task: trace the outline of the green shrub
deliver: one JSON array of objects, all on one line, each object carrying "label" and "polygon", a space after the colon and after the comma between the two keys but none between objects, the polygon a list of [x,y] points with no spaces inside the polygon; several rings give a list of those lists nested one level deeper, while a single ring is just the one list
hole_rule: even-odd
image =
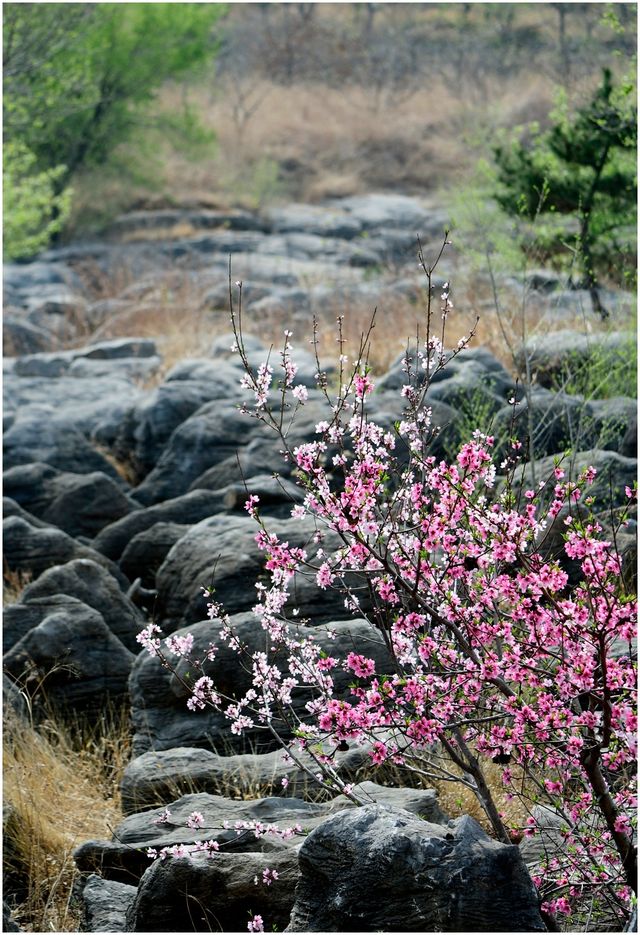
[{"label": "green shrub", "polygon": [[66,167],[62,165],[38,171],[36,157],[25,145],[18,142],[7,142],[3,148],[3,222],[4,234],[3,247],[5,259],[11,260],[28,258],[47,245],[51,237],[61,229],[67,219],[70,208],[71,192],[68,188],[59,193],[55,193],[57,182],[66,174]]}]

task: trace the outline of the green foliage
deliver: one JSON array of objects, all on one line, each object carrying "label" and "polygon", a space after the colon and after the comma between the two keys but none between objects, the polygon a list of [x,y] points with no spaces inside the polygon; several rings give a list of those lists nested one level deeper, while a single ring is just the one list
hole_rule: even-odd
[{"label": "green foliage", "polygon": [[633,83],[625,80],[614,86],[610,71],[604,70],[601,84],[588,103],[571,115],[565,98],[560,98],[551,116],[552,126],[543,133],[535,126],[529,127],[527,139],[500,143],[493,149],[499,174],[495,198],[507,212],[530,221],[541,220],[530,234],[538,247],[542,246],[551,258],[566,254],[572,263],[576,261],[588,288],[596,289],[598,270],[621,266],[635,248],[637,119]]},{"label": "green foliage", "polygon": [[[23,146],[33,155],[32,174],[55,172],[50,176],[53,197],[60,196],[77,171],[107,164],[119,144],[137,139],[145,129],[145,110],[163,82],[191,73],[216,52],[211,35],[212,26],[226,8],[219,4],[125,3],[73,4],[8,3],[3,6],[4,91],[3,96],[5,144]],[[186,114],[182,124],[189,129],[188,137],[196,137],[194,114]]]},{"label": "green foliage", "polygon": [[595,399],[608,399],[619,396],[637,397],[637,347],[635,336],[630,334],[628,340],[614,347],[604,346],[596,340],[590,348],[587,354],[577,352],[567,356],[562,372],[554,379],[554,388],[575,396],[583,396],[586,400]]},{"label": "green foliage", "polygon": [[3,228],[4,232],[3,247],[5,258],[9,260],[27,258],[47,245],[51,237],[61,229],[69,214],[71,193],[69,189],[58,195],[54,194],[56,183],[66,170],[63,165],[40,171],[36,170],[36,157],[25,145],[15,142],[4,145],[3,172]]},{"label": "green foliage", "polygon": [[460,248],[475,270],[485,270],[488,257],[495,272],[511,274],[524,268],[526,259],[522,251],[516,223],[500,208],[492,197],[497,184],[497,173],[495,167],[486,160],[480,159],[477,164],[473,179],[470,184],[451,193],[450,200],[453,209],[452,226],[456,245]]}]

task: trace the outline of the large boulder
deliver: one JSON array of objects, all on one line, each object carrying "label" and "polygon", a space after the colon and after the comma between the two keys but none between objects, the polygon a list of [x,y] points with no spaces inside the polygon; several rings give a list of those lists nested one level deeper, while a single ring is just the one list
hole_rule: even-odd
[{"label": "large boulder", "polygon": [[[168,804],[178,796],[190,792],[208,792],[212,794],[224,794],[232,790],[235,796],[245,798],[257,795],[281,795],[307,797],[310,792],[317,796],[318,786],[314,777],[317,766],[308,752],[298,752],[296,756],[310,772],[304,770],[290,759],[286,761],[280,749],[264,753],[251,753],[223,755],[201,748],[175,747],[167,750],[151,750],[133,759],[125,768],[120,788],[123,811],[127,814],[161,804]],[[388,788],[368,781],[354,785],[354,791],[366,801],[386,802],[418,813],[432,821],[445,820],[438,807],[436,793],[432,790],[398,789]],[[331,765],[344,781],[354,782],[362,771],[371,767],[370,745],[350,744],[347,751],[336,749]],[[338,796],[331,808],[345,808],[352,804],[346,797]]]},{"label": "large boulder", "polygon": [[[207,469],[245,446],[259,427],[257,422],[238,412],[235,403],[226,403],[217,400],[200,406],[195,414],[180,423],[171,436],[155,466],[133,493],[137,499],[146,506],[185,494],[194,480]],[[179,392],[183,392],[185,384],[177,380],[172,386]]]},{"label": "large boulder", "polygon": [[337,813],[313,831],[302,844],[299,853],[300,876],[288,931],[355,931],[512,932],[547,931],[538,910],[538,897],[517,847],[494,841],[467,815],[444,826],[426,822],[405,811],[374,805]]},{"label": "large boulder", "polygon": [[79,602],[78,598],[63,594],[56,594],[43,597],[34,597],[27,603],[20,600],[3,608],[3,650],[6,654],[14,646],[30,631],[41,624],[52,612],[67,611],[74,612]]},{"label": "large boulder", "polygon": [[56,526],[71,536],[84,536],[92,538],[104,527],[140,508],[138,504],[129,497],[118,482],[100,471],[83,474],[58,471],[49,464],[36,463],[14,467],[5,472],[3,480],[5,494],[13,499],[30,512],[46,522]]},{"label": "large boulder", "polygon": [[82,433],[60,419],[53,421],[48,418],[48,413],[29,406],[18,416],[4,436],[5,469],[38,461],[46,463],[62,471],[80,474],[88,474],[97,470],[118,482],[122,482],[116,470],[104,455],[88,442]]},{"label": "large boulder", "polygon": [[98,552],[115,561],[120,559],[125,549],[136,536],[150,529],[158,523],[174,523],[184,525],[195,524],[224,510],[224,491],[195,490],[179,497],[170,499],[163,502],[129,514],[105,527],[94,539],[92,545]]},{"label": "large boulder", "polygon": [[511,405],[505,405],[495,414],[491,428],[496,440],[497,459],[504,457],[510,449],[511,437],[517,437],[523,444],[527,443],[530,455],[540,458],[563,452],[569,448],[591,447],[594,443],[593,421],[589,419],[584,401],[580,398],[554,392],[535,386],[527,399],[522,399],[515,408]]},{"label": "large boulder", "polygon": [[[155,862],[146,872],[140,882],[136,896],[127,914],[127,930],[136,932],[217,931],[242,931],[257,914],[277,931],[281,931],[287,923],[290,915],[298,873],[296,853],[286,852],[269,855],[268,862],[261,854],[217,854],[211,860],[205,856],[173,858]],[[277,874],[277,879],[269,885],[262,883],[262,874],[267,866]]]},{"label": "large boulder", "polygon": [[[167,817],[165,808],[156,808],[129,815],[115,828],[111,840],[93,840],[85,842],[74,851],[74,859],[81,872],[98,872],[109,878],[130,882],[141,877],[149,865],[148,848],[160,849],[182,844],[189,845],[197,841],[214,840],[226,851],[241,852],[259,852],[264,860],[284,851],[291,851],[301,836],[293,836],[287,839],[271,835],[257,836],[250,830],[236,830],[236,822],[260,822],[264,825],[274,825],[282,830],[300,825],[301,830],[314,827],[326,817],[327,806],[294,798],[270,797],[247,800],[236,800],[229,797],[204,793],[186,794],[169,803]],[[187,827],[187,820],[195,810],[203,815],[203,825],[195,828]]]},{"label": "large boulder", "polygon": [[[613,332],[606,334],[591,335],[567,329],[553,332],[544,331],[529,340],[518,353],[516,362],[521,372],[528,366],[537,383],[548,388],[560,386],[573,372],[583,372],[589,361],[605,362],[605,369],[616,367],[627,360],[630,348],[636,347],[636,335],[628,332]],[[587,301],[587,308],[591,304]]]},{"label": "large boulder", "polygon": [[390,228],[420,233],[422,237],[443,234],[446,226],[446,218],[441,211],[421,200],[410,196],[394,194],[374,193],[347,197],[337,201],[335,207],[347,212],[348,216],[360,224],[362,229],[367,230]]},{"label": "large boulder", "polygon": [[43,691],[48,702],[67,711],[79,711],[96,712],[110,702],[121,702],[126,695],[129,674],[135,658],[113,634],[98,611],[79,601],[61,608],[52,608],[39,625],[28,631],[4,656],[5,671],[32,694],[40,696]]},{"label": "large boulder", "polygon": [[593,447],[616,451],[624,457],[637,458],[637,426],[638,404],[637,399],[619,396],[600,400],[590,400],[587,404],[587,422],[591,423],[591,435],[593,439]]},{"label": "large boulder", "polygon": [[138,405],[132,415],[133,437],[127,440],[122,432],[116,443],[121,449],[128,445],[140,473],[144,476],[154,467],[174,431],[205,404],[213,400],[229,398],[237,388],[238,376],[234,369],[233,377],[225,375],[224,365],[219,368],[215,379],[175,379],[163,383]]},{"label": "large boulder", "polygon": [[340,206],[312,206],[304,204],[291,203],[283,206],[273,207],[267,212],[266,216],[273,230],[278,233],[303,232],[317,235],[323,237],[339,238],[345,240],[349,240],[358,236],[362,230],[362,224],[357,218],[352,216]]},{"label": "large boulder", "polygon": [[[255,539],[257,529],[255,521],[247,516],[225,514],[211,517],[195,525],[175,543],[158,571],[156,578],[158,593],[157,615],[167,630],[206,617],[207,602],[201,588],[214,584],[217,598],[230,614],[250,609],[256,602],[255,584],[263,570],[265,556],[257,547]],[[316,623],[347,616],[344,605],[344,597],[338,590],[326,589],[320,601],[315,576],[299,572],[290,588],[302,618],[308,616]],[[304,547],[311,562],[319,546],[312,541],[317,529],[312,518],[299,520],[269,520],[268,530],[293,546]],[[323,544],[324,551],[329,554],[339,546],[337,535],[327,532]]]},{"label": "large boulder", "polygon": [[187,533],[190,527],[186,524],[170,522],[159,522],[137,534],[129,541],[119,561],[119,566],[127,577],[132,581],[139,579],[142,586],[147,589],[154,590],[156,574],[171,549],[181,537]]},{"label": "large boulder", "polygon": [[[233,777],[225,795],[205,792],[189,793],[165,799],[163,805],[128,814],[114,830],[112,840],[88,840],[75,851],[74,857],[81,872],[100,872],[112,879],[140,878],[148,865],[147,848],[160,849],[182,844],[188,845],[203,840],[215,840],[225,851],[242,852],[260,852],[270,857],[285,850],[295,849],[302,836],[319,825],[330,815],[346,810],[360,810],[359,806],[342,795],[320,802],[309,802],[295,796],[261,796],[257,785],[252,788],[253,798],[241,798]],[[420,815],[434,823],[446,822],[447,818],[440,810],[434,790],[389,789],[369,781],[355,784],[353,791],[361,802],[379,802],[390,807],[404,809],[415,816]],[[281,830],[298,827],[297,835],[285,837],[270,834],[254,835],[253,831],[236,827],[241,822],[260,822],[264,827],[272,825]],[[203,815],[203,824],[193,829],[187,825],[188,818],[195,810]],[[269,764],[273,765],[273,756],[268,755]]]},{"label": "large boulder", "polygon": [[137,890],[135,886],[111,880],[104,879],[96,874],[90,874],[82,890],[83,914],[83,931],[90,932],[126,932],[127,913],[133,904],[137,894]]},{"label": "large boulder", "polygon": [[[158,658],[144,652],[137,658],[131,674],[130,690],[134,731],[133,754],[142,754],[150,749],[166,750],[179,746],[187,746],[224,749],[234,752],[261,752],[275,748],[270,734],[258,725],[239,736],[231,733],[229,721],[223,714],[209,707],[192,713],[187,708],[189,692],[184,683],[193,680],[193,667],[185,660],[176,660],[174,675],[162,666]],[[193,659],[203,658],[211,642],[218,646],[214,660],[203,662],[202,673],[211,677],[222,693],[229,697],[240,698],[251,686],[251,674],[242,663],[241,657],[225,643],[220,641],[220,632],[223,626],[220,620],[206,620],[179,631],[179,635],[192,634],[194,638]],[[295,633],[301,638],[314,639],[324,651],[338,658],[345,658],[354,646],[366,646],[367,655],[375,659],[380,671],[388,671],[392,663],[379,633],[366,620],[350,620],[314,627],[295,627]],[[251,612],[231,616],[232,628],[249,653],[265,651],[266,634]],[[338,696],[348,695],[352,675],[338,668],[333,670],[335,691]],[[293,704],[300,718],[307,716],[304,706],[309,697],[304,691],[294,692]],[[278,664],[286,670],[285,660]]]},{"label": "large boulder", "polygon": [[127,579],[113,562],[95,550],[78,542],[54,526],[42,525],[40,520],[33,524],[22,515],[12,515],[3,520],[3,536],[4,560],[9,570],[23,572],[35,578],[47,569],[56,565],[63,565],[75,559],[89,559],[106,568],[115,578],[121,588],[126,589],[129,585]]},{"label": "large boulder", "polygon": [[74,537],[81,536],[92,538],[104,527],[138,509],[139,505],[122,490],[121,486],[102,472],[92,472],[84,475],[62,474],[51,480],[49,487],[53,498],[42,516],[44,520],[56,526]]},{"label": "large boulder", "polygon": [[33,602],[58,596],[71,596],[100,612],[105,622],[112,632],[128,650],[136,654],[141,650],[135,638],[144,625],[143,617],[131,600],[123,593],[116,580],[103,566],[89,559],[75,559],[63,565],[53,567],[45,571],[36,581],[28,585],[23,592],[19,603],[27,606]]}]

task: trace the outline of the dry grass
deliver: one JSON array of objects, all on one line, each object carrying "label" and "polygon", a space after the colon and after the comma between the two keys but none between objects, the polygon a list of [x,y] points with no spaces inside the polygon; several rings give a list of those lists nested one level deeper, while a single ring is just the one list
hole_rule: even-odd
[{"label": "dry grass", "polygon": [[[245,333],[259,335],[268,345],[280,348],[284,328],[293,328],[295,348],[307,348],[312,335],[312,315],[317,316],[320,358],[325,365],[333,365],[338,356],[336,318],[342,316],[346,353],[352,357],[358,349],[361,335],[368,330],[375,304],[377,311],[371,338],[369,362],[375,375],[382,375],[414,339],[418,330],[423,334],[426,320],[426,289],[413,301],[392,291],[381,282],[379,301],[338,296],[307,312],[292,315],[279,310],[261,311],[258,319],[246,310],[243,317]],[[154,279],[148,291],[136,299],[130,299],[127,308],[112,315],[98,328],[85,327],[82,338],[88,342],[131,335],[155,339],[162,361],[161,367],[139,385],[147,389],[158,385],[174,365],[186,358],[208,356],[212,340],[231,331],[228,309],[210,310],[203,306],[203,289],[187,275],[175,271]],[[512,288],[503,294],[501,314],[497,313],[489,284],[472,272],[461,268],[452,278],[454,309],[448,316],[445,338],[446,346],[451,347],[477,327],[471,347],[486,346],[510,371],[514,370],[511,350],[505,341],[505,330],[512,348],[519,348],[523,340],[539,334],[567,328],[594,334],[606,332],[611,327],[589,312],[553,317],[533,295],[523,304],[522,291]],[[93,287],[98,298],[126,296],[130,282],[123,270],[112,282],[103,279]],[[434,328],[441,328],[437,297],[432,308]],[[118,462],[114,465],[125,479],[129,479],[130,466]],[[616,319],[616,328],[634,330],[635,323]]]},{"label": "dry grass", "polygon": [[[464,92],[440,78],[427,89],[417,89],[400,97],[390,94],[380,99],[369,89],[355,84],[339,89],[316,83],[283,86],[261,81],[252,93],[261,104],[242,129],[233,119],[233,83],[210,89],[202,87],[189,90],[189,101],[206,127],[216,132],[217,148],[212,158],[195,163],[171,149],[163,159],[166,189],[174,203],[233,204],[254,208],[277,197],[305,201],[356,194],[378,188],[420,193],[460,181],[472,169],[478,154],[469,142],[486,140],[500,127],[545,115],[550,106],[553,82],[538,74],[507,82],[491,79],[480,95],[474,84]],[[165,88],[159,100],[159,109],[171,113],[182,104],[184,90]],[[278,168],[269,192],[269,174],[265,168],[270,160]]]},{"label": "dry grass", "polygon": [[[153,143],[156,176],[147,188],[124,174],[88,173],[74,182],[74,226],[92,216],[98,224],[107,219],[96,215],[96,205],[112,205],[112,215],[128,205],[180,205],[259,208],[275,201],[292,200],[308,202],[378,190],[399,190],[420,195],[465,181],[499,129],[535,119],[545,120],[552,102],[554,82],[550,75],[523,73],[507,82],[489,74],[480,82],[451,82],[442,77],[432,79],[428,88],[418,87],[402,92],[377,93],[375,89],[352,83],[339,88],[316,81],[283,86],[252,75],[205,78],[192,87],[165,85],[155,104],[157,120],[180,113],[186,99],[205,129],[215,133],[215,144],[206,155],[178,149],[167,136],[159,133]],[[233,117],[239,82],[245,83],[250,101],[259,105],[243,126]],[[134,157],[123,150],[122,162]]]},{"label": "dry grass", "polygon": [[5,562],[3,570],[3,604],[6,606],[16,603],[19,599],[22,593],[32,579],[32,572],[25,570],[9,569]]},{"label": "dry grass", "polygon": [[126,715],[119,712],[105,712],[101,722],[92,726],[65,727],[53,720],[47,720],[36,728],[7,720],[4,733],[4,801],[8,814],[4,834],[4,873],[12,883],[5,886],[4,897],[14,904],[14,917],[28,931],[79,931],[79,907],[73,903],[72,892],[75,870],[72,853],[79,844],[91,838],[109,838],[112,829],[121,819],[118,786],[120,775],[130,753]]}]

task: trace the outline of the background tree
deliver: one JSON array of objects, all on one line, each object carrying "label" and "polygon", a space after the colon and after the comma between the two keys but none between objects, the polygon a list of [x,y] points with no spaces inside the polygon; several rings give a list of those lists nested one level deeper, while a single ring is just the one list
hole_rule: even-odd
[{"label": "background tree", "polygon": [[[49,177],[55,198],[69,186],[74,174],[85,167],[105,164],[117,146],[133,137],[143,124],[145,109],[164,82],[193,71],[213,54],[212,26],[226,8],[217,4],[132,3],[70,4],[9,3],[4,6],[4,143],[32,154],[33,173],[56,171]],[[54,220],[58,211],[54,200],[51,211]]]},{"label": "background tree", "polygon": [[582,273],[582,283],[590,292],[594,309],[605,319],[608,315],[598,293],[598,271],[619,262],[620,253],[628,249],[623,237],[635,228],[637,179],[636,170],[637,118],[632,82],[613,83],[610,70],[604,69],[601,84],[589,102],[570,117],[565,103],[555,111],[551,128],[542,134],[532,129],[529,141],[516,141],[496,147],[494,151],[498,169],[497,201],[508,212],[533,220],[539,216],[560,218],[560,222],[537,231],[537,246],[543,245],[552,257],[567,251],[568,232],[566,218],[575,218],[578,224],[573,255]]}]

